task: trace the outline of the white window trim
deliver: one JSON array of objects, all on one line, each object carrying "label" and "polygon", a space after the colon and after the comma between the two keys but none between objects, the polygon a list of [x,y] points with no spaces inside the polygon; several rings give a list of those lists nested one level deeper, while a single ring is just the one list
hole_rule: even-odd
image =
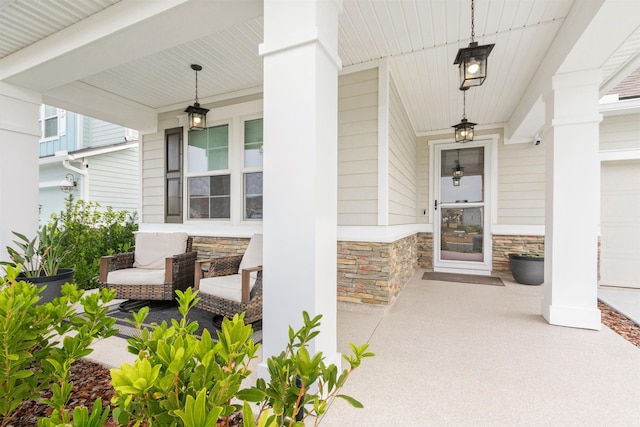
[{"label": "white window trim", "polygon": [[[56,113],[53,115],[45,116],[46,106],[45,104],[40,104],[40,124],[41,136],[40,141],[45,142],[54,140],[58,139],[62,136],[66,135],[66,110],[56,108]],[[57,118],[57,132],[54,136],[44,137],[45,133],[45,125],[46,119]]]},{"label": "white window trim", "polygon": [[[262,222],[261,220],[244,220],[244,193],[243,176],[245,172],[254,171],[263,171],[253,168],[244,170],[244,121],[263,117],[262,99],[249,102],[211,109],[207,114],[207,127],[213,127],[227,124],[229,132],[229,168],[224,170],[209,171],[208,173],[190,173],[188,169],[188,128],[186,115],[179,116],[180,125],[183,126],[183,165],[184,169],[183,180],[183,224],[202,224],[203,222],[234,226],[248,223],[256,225]],[[189,218],[189,201],[188,184],[189,178],[215,175],[230,175],[230,219],[200,218]]]},{"label": "white window trim", "polygon": [[246,115],[240,117],[240,124],[239,128],[240,132],[240,149],[238,161],[240,173],[238,175],[241,196],[239,201],[238,199],[240,217],[239,215],[240,223],[246,224],[247,223],[251,223],[262,222],[262,219],[244,219],[245,209],[244,176],[244,175],[248,173],[263,172],[263,167],[257,168],[245,168],[244,163],[245,123],[244,122],[263,118],[263,112]]}]

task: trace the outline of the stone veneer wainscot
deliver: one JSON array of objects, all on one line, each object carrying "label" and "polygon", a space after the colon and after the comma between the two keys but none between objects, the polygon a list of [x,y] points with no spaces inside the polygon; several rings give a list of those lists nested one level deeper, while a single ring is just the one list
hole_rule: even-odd
[{"label": "stone veneer wainscot", "polygon": [[[431,233],[420,233],[397,240],[391,243],[339,241],[337,245],[337,301],[382,305],[389,305],[393,303],[401,287],[412,277],[418,266],[427,268],[431,266],[433,240]],[[248,238],[194,236],[193,248],[197,251],[199,259],[243,254],[249,242]]]},{"label": "stone veneer wainscot", "polygon": [[412,235],[391,243],[371,242],[356,242],[342,241],[338,242],[338,301],[382,305],[389,305],[394,302],[398,292],[414,273],[417,267],[417,235]]},{"label": "stone veneer wainscot", "polygon": [[540,255],[544,255],[544,236],[510,235],[492,235],[493,253],[493,258],[492,267],[493,271],[502,272],[507,272],[511,271],[510,263],[508,253],[523,253]]}]

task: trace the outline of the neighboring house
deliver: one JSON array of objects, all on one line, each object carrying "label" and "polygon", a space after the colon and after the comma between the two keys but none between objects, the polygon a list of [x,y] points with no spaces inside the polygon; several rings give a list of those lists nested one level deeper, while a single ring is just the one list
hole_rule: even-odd
[{"label": "neighboring house", "polygon": [[[60,212],[65,206],[65,200],[70,192],[77,199],[98,202],[102,208],[110,206],[117,210],[137,211],[139,207],[140,184],[139,177],[139,148],[137,131],[46,105],[41,105],[40,125],[42,135],[40,148],[40,221],[45,223],[51,214]],[[63,192],[60,185],[65,181],[77,184],[71,189]]]}]

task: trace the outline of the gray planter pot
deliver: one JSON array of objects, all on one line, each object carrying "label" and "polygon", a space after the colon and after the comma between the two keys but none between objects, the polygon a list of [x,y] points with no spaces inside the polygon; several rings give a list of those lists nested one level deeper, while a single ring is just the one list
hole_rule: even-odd
[{"label": "gray planter pot", "polygon": [[55,298],[61,296],[61,287],[66,283],[72,283],[74,270],[70,269],[60,268],[55,276],[44,276],[27,278],[19,274],[18,279],[29,282],[41,287],[46,285],[46,287],[40,294],[41,299],[38,301],[37,305],[43,304],[51,301]]},{"label": "gray planter pot", "polygon": [[533,256],[529,256],[525,254],[509,254],[512,274],[517,283],[528,285],[541,285],[544,281],[544,257]]}]

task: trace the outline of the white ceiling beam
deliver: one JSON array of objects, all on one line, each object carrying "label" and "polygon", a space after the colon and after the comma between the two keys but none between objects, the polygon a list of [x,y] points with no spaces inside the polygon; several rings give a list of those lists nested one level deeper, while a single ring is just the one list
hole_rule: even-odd
[{"label": "white ceiling beam", "polygon": [[87,116],[96,118],[125,127],[137,130],[143,133],[151,133],[157,130],[157,112],[151,108],[88,85],[81,82],[74,82],[62,87],[55,88],[43,94],[43,102],[48,105],[52,105]]},{"label": "white ceiling beam", "polygon": [[[508,122],[505,138],[514,141],[530,139],[535,135],[531,135],[532,129],[541,129],[544,125],[544,116],[540,114],[540,96],[550,90],[552,75],[580,70],[601,68],[618,47],[638,28],[638,16],[640,16],[640,3],[636,0],[591,0],[575,2],[549,50]],[[615,32],[611,27],[611,22],[615,22]]]},{"label": "white ceiling beam", "polygon": [[262,14],[262,3],[258,0],[233,2],[233,8],[226,2],[186,0],[163,0],[149,1],[125,0],[119,3],[0,60],[0,79],[24,87],[43,92],[118,66],[224,29]]},{"label": "white ceiling beam", "polygon": [[508,125],[505,131],[505,140],[519,140],[528,137],[522,128],[524,122],[529,127],[542,127],[544,122],[532,124],[527,122],[527,119],[531,120],[531,111],[539,100],[541,95],[547,92],[551,86],[551,77],[556,73],[579,39],[600,8],[606,0],[594,0],[592,1],[575,1],[568,15],[538,69],[508,121]]}]

